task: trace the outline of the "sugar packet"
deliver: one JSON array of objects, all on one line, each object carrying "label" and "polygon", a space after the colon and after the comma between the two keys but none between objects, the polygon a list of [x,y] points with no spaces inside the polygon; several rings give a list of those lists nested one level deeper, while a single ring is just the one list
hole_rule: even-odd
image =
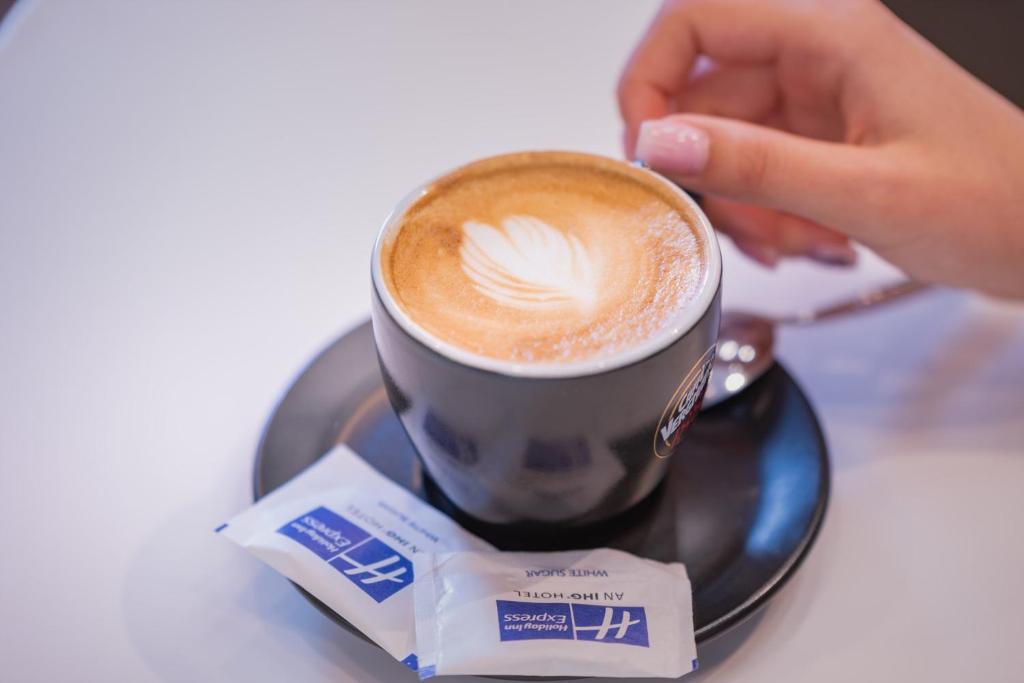
[{"label": "sugar packet", "polygon": [[414,590],[419,678],[450,674],[643,677],[679,677],[697,668],[690,584],[683,564],[665,564],[609,549],[544,553],[460,551],[417,556],[417,580]]},{"label": "sugar packet", "polygon": [[490,550],[492,546],[459,527],[454,521],[377,472],[348,447],[340,444],[303,472],[216,530],[310,592],[409,668],[417,670],[414,637],[412,586],[415,576],[412,558],[426,553],[460,549]]}]

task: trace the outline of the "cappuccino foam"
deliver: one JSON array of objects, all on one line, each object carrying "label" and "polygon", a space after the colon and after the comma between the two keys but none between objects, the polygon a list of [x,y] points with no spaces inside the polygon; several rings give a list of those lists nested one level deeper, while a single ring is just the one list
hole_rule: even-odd
[{"label": "cappuccino foam", "polygon": [[385,236],[380,258],[384,282],[400,309],[429,334],[469,352],[515,363],[566,363],[615,355],[666,331],[703,286],[707,252],[689,205],[669,188],[642,171],[608,159],[575,153],[539,152],[495,157],[468,165],[438,180],[398,218],[398,226]]}]

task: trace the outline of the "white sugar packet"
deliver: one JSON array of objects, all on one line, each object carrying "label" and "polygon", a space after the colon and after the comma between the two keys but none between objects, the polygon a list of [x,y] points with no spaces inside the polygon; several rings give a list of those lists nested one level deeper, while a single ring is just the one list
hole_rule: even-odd
[{"label": "white sugar packet", "polygon": [[420,679],[449,674],[649,677],[679,677],[697,668],[690,584],[683,564],[665,564],[609,549],[549,553],[453,552],[417,556],[417,580],[414,590]]},{"label": "white sugar packet", "polygon": [[412,558],[426,553],[460,549],[490,550],[492,546],[459,527],[455,522],[372,468],[349,448],[340,444],[303,472],[216,530],[235,542],[324,602],[402,663],[416,670],[412,585],[414,577]]}]

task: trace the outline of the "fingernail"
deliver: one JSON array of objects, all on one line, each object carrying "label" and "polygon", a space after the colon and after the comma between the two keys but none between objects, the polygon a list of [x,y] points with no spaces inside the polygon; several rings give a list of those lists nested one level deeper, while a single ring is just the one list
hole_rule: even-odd
[{"label": "fingernail", "polygon": [[849,245],[845,244],[825,243],[820,243],[811,248],[808,255],[815,260],[825,264],[837,266],[852,266],[857,262],[858,256],[857,252]]},{"label": "fingernail", "polygon": [[733,241],[736,247],[744,254],[755,261],[769,268],[774,268],[777,264],[780,258],[780,252],[772,247],[758,243],[734,239]]},{"label": "fingernail", "polygon": [[638,160],[643,161],[655,169],[669,174],[692,175],[700,173],[708,162],[709,139],[706,132],[673,118],[645,121],[640,126],[635,155]]}]

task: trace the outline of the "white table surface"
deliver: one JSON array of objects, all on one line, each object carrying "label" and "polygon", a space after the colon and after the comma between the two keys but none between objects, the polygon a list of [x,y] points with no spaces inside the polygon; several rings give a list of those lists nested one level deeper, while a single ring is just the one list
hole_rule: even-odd
[{"label": "white table surface", "polygon": [[[572,148],[617,155],[619,127],[611,91],[620,65],[654,8],[653,2],[89,2],[21,2],[0,27],[0,508],[0,681],[413,681],[413,674],[325,619],[276,574],[211,532],[214,526],[249,503],[251,462],[261,425],[283,389],[312,354],[368,314],[368,254],[376,227],[401,194],[436,172],[483,155],[524,148]],[[1024,601],[1024,307],[942,290],[885,311],[781,335],[781,356],[809,393],[823,421],[834,463],[833,497],[823,531],[805,566],[759,619],[705,649],[697,681],[1020,681],[1024,664],[1020,638]],[[836,273],[808,265],[788,265],[771,274],[745,262],[725,243],[726,305],[785,311],[894,277],[892,269],[867,256],[853,272]]]}]

